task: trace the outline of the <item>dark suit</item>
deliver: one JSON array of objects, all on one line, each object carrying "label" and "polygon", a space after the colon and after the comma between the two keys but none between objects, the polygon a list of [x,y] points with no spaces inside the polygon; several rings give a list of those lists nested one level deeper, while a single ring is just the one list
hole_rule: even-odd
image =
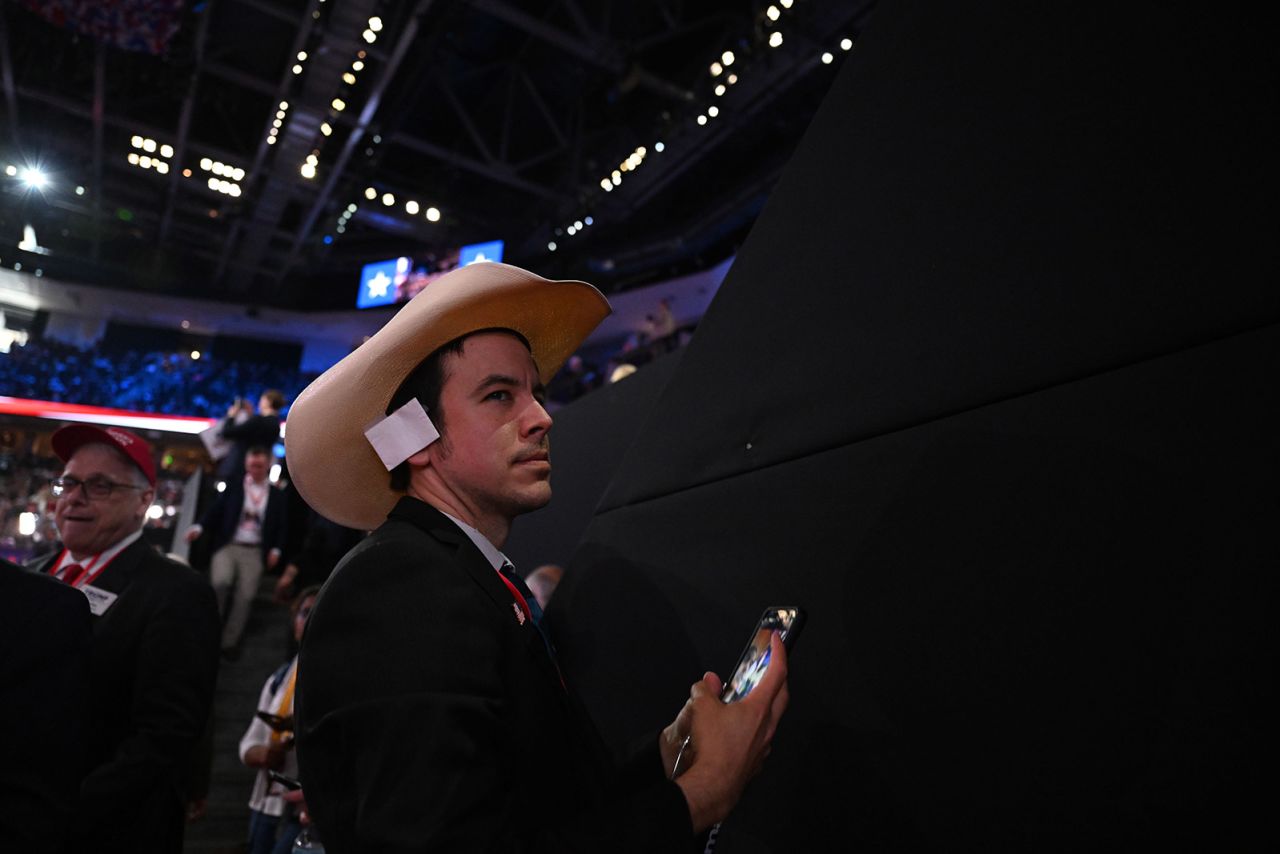
[{"label": "dark suit", "polygon": [[88,602],[83,594],[52,578],[39,576],[0,559],[0,851],[60,852],[78,799],[89,729],[87,714],[91,624]]},{"label": "dark suit", "polygon": [[656,742],[619,773],[609,765],[593,731],[565,689],[532,620],[518,621],[512,594],[472,542],[451,521],[421,501],[405,497],[396,506],[385,524],[363,541],[335,568],[312,613],[300,654],[297,701],[299,769],[308,803],[329,852],[400,851],[677,851],[695,848],[688,809],[679,787],[664,778]]},{"label": "dark suit", "polygon": [[238,424],[231,418],[225,418],[218,433],[222,438],[232,440],[234,445],[218,466],[218,477],[230,483],[245,476],[244,458],[249,448],[257,446],[265,447],[270,453],[279,439],[280,417],[274,414],[255,414]]},{"label": "dark suit", "polygon": [[[239,523],[244,504],[244,480],[243,475],[238,480],[228,483],[225,491],[218,494],[198,522],[211,539],[210,549],[212,553],[232,541]],[[286,497],[280,489],[269,486],[266,505],[261,522],[261,548],[264,560],[271,549],[284,549],[287,535]]]},{"label": "dark suit", "polygon": [[[193,749],[209,717],[216,678],[219,643],[219,620],[212,589],[199,575],[138,540],[118,554],[92,584],[118,597],[103,614],[92,617],[88,773],[81,786],[78,818],[72,828],[76,850],[127,850],[131,852],[180,852],[182,848],[186,779]],[[57,557],[57,553],[32,564],[31,569],[45,573]]]}]

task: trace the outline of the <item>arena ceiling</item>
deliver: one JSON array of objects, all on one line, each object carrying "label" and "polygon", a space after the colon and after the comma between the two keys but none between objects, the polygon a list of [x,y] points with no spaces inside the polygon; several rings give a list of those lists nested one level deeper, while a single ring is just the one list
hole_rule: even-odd
[{"label": "arena ceiling", "polygon": [[108,16],[82,0],[8,0],[0,5],[0,164],[0,263],[66,280],[296,309],[350,308],[362,264],[391,257],[443,255],[460,245],[502,239],[508,260],[553,276],[583,277],[612,292],[706,266],[732,253],[754,219],[874,6],[874,1],[756,0],[411,0],[121,0]]}]

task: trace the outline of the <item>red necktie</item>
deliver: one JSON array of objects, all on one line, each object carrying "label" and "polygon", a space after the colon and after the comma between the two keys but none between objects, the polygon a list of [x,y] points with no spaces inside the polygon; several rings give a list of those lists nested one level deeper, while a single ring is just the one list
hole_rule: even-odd
[{"label": "red necktie", "polygon": [[84,567],[75,563],[71,563],[63,566],[58,572],[56,577],[68,585],[73,586],[85,573]]}]

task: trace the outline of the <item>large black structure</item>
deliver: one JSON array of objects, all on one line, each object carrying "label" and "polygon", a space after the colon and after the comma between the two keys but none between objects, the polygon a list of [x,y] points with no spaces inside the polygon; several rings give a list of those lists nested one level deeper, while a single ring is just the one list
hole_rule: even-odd
[{"label": "large black structure", "polygon": [[[629,447],[557,441],[557,491],[577,506],[596,503],[552,610],[564,666],[615,745],[668,722],[703,669],[728,669],[764,605],[803,604],[810,622],[792,660],[792,706],[765,770],[723,830],[719,851],[825,851],[833,833],[841,850],[1058,850],[1136,845],[1237,850],[1257,839],[1268,814],[1275,620],[1280,312],[1272,219],[1275,76],[1266,30],[1236,7],[1193,16],[1187,3],[1060,9],[997,0],[965,5],[906,1],[883,6],[842,72],[686,352],[661,390],[622,383],[608,403],[583,401],[558,415],[559,440],[637,419]],[[566,521],[548,512],[519,523],[508,551],[535,556],[543,525]]]}]

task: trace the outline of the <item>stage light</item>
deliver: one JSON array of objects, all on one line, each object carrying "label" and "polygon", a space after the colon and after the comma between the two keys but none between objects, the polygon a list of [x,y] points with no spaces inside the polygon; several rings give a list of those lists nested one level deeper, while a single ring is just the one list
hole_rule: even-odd
[{"label": "stage light", "polygon": [[793,0],[779,0],[781,6],[785,9],[790,9],[793,4]]},{"label": "stage light", "polygon": [[300,64],[295,64],[292,68],[292,73],[295,75],[300,75],[303,70],[303,66]]},{"label": "stage light", "polygon": [[19,177],[25,184],[28,188],[40,190],[45,188],[49,183],[48,177],[43,171],[38,168],[32,167],[25,167],[19,172]]},{"label": "stage light", "polygon": [[303,177],[309,179],[314,179],[316,175],[316,166],[309,162],[303,164],[300,168],[300,172]]},{"label": "stage light", "polygon": [[209,189],[214,190],[218,190],[219,183],[218,179],[214,177],[210,177],[207,182]]},{"label": "stage light", "polygon": [[356,72],[363,70],[364,64],[361,60],[357,60],[352,63],[352,70]]},{"label": "stage light", "polygon": [[375,32],[369,29],[367,29],[361,34],[365,41],[371,44],[376,41],[377,36]]},{"label": "stage light", "polygon": [[575,234],[577,230],[572,226],[570,226],[566,229],[566,233],[571,236]]},{"label": "stage light", "polygon": [[266,141],[268,145],[273,145],[276,141],[276,137],[273,135],[268,137]]},{"label": "stage light", "polygon": [[611,175],[612,179],[615,184],[620,184],[622,176],[620,170],[614,170]]},{"label": "stage light", "polygon": [[306,60],[308,56],[306,51],[300,51],[297,55],[297,61],[301,62]]},{"label": "stage light", "polygon": [[345,83],[349,85],[354,85],[356,82],[356,77],[354,73],[348,72],[344,72],[342,76]]},{"label": "stage light", "polygon": [[282,110],[286,110],[290,107],[287,101],[281,101],[278,108]]},{"label": "stage light", "polygon": [[383,194],[381,199],[382,203],[386,206],[393,206],[395,203],[395,198],[393,194],[389,193]]},{"label": "stage light", "polygon": [[824,64],[832,64],[834,57],[830,52],[824,52],[821,56],[821,62]]},{"label": "stage light", "polygon": [[698,126],[704,126],[707,124],[708,120],[706,116],[700,114],[696,119]]},{"label": "stage light", "polygon": [[766,10],[766,16],[772,21],[777,21],[779,18],[781,13],[777,7],[771,5]]},{"label": "stage light", "polygon": [[243,180],[245,174],[245,170],[238,167],[233,169],[231,177],[237,182]]},{"label": "stage light", "polygon": [[547,244],[548,250],[554,252],[557,248],[557,244],[553,241]]},{"label": "stage light", "polygon": [[169,171],[169,166],[167,162],[161,161],[155,161],[154,164],[157,171],[161,174],[167,174]]},{"label": "stage light", "polygon": [[9,176],[16,176],[18,172],[17,166],[10,164],[5,167],[5,173]]},{"label": "stage light", "polygon": [[369,200],[373,200],[377,198],[377,190],[373,187],[368,187],[365,191],[365,197]]},{"label": "stage light", "polygon": [[[193,350],[190,355],[192,360],[200,360],[202,353],[198,350]],[[183,323],[183,328],[189,328],[189,322],[185,321]]]},{"label": "stage light", "polygon": [[85,192],[85,188],[82,186],[78,186],[74,189],[77,196],[83,196]]},{"label": "stage light", "polygon": [[130,152],[127,159],[130,164],[136,166],[140,165],[140,159],[139,155],[135,152]]},{"label": "stage light", "polygon": [[574,226],[575,230],[582,230],[583,224],[581,220],[577,220],[579,221],[575,221]]},{"label": "stage light", "polygon": [[212,167],[212,160],[206,157],[201,159],[199,163],[201,169],[205,171],[211,171]]},{"label": "stage light", "polygon": [[722,96],[726,93],[726,88],[724,84],[717,84],[714,91],[716,96]]},{"label": "stage light", "polygon": [[665,146],[663,142],[659,141],[655,143],[654,148],[656,152],[660,153],[665,150]]},{"label": "stage light", "polygon": [[332,108],[337,111],[340,112],[344,110],[346,105],[342,99],[336,98],[331,102]]},{"label": "stage light", "polygon": [[163,158],[172,158],[174,154],[174,149],[169,144],[160,145],[160,153]]},{"label": "stage light", "polygon": [[381,31],[383,27],[383,23],[380,17],[374,16],[369,18],[368,23],[369,29],[376,33]]},{"label": "stage light", "polygon": [[429,207],[426,212],[426,218],[432,222],[436,222],[440,220],[441,216],[441,212],[435,207]]},{"label": "stage light", "polygon": [[155,152],[157,147],[155,140],[149,138],[143,139],[143,150],[149,153]]},{"label": "stage light", "polygon": [[713,118],[718,116],[719,111],[717,107],[713,105],[708,108],[707,112],[708,116]]},{"label": "stage light", "polygon": [[420,209],[419,203],[413,200],[411,200],[406,202],[405,207],[407,213],[411,215],[416,215]]},{"label": "stage light", "polygon": [[770,35],[769,46],[775,48],[780,46],[783,42],[783,37],[780,31],[775,31]]},{"label": "stage light", "polygon": [[131,138],[131,143],[132,147],[137,148],[141,148],[143,145],[143,138],[139,135],[133,135]]},{"label": "stage light", "polygon": [[606,178],[601,180],[600,184],[602,188],[606,191],[612,191],[612,182],[610,178]]},{"label": "stage light", "polygon": [[853,44],[852,40],[848,38],[843,38],[840,43],[840,48],[845,51],[848,51],[852,48]]},{"label": "stage light", "polygon": [[722,55],[721,60],[725,67],[732,65],[735,59],[734,55],[731,51],[725,50]]},{"label": "stage light", "polygon": [[719,76],[724,70],[723,66],[718,62],[713,62],[710,66],[710,74],[713,76]]},{"label": "stage light", "polygon": [[327,137],[332,134],[332,126],[327,122],[321,122],[320,129],[323,135]]},{"label": "stage light", "polygon": [[584,218],[585,225],[590,226],[595,222],[591,216],[588,216]]},{"label": "stage light", "polygon": [[727,83],[730,85],[734,85],[738,80],[737,74],[730,74],[727,78]]}]

